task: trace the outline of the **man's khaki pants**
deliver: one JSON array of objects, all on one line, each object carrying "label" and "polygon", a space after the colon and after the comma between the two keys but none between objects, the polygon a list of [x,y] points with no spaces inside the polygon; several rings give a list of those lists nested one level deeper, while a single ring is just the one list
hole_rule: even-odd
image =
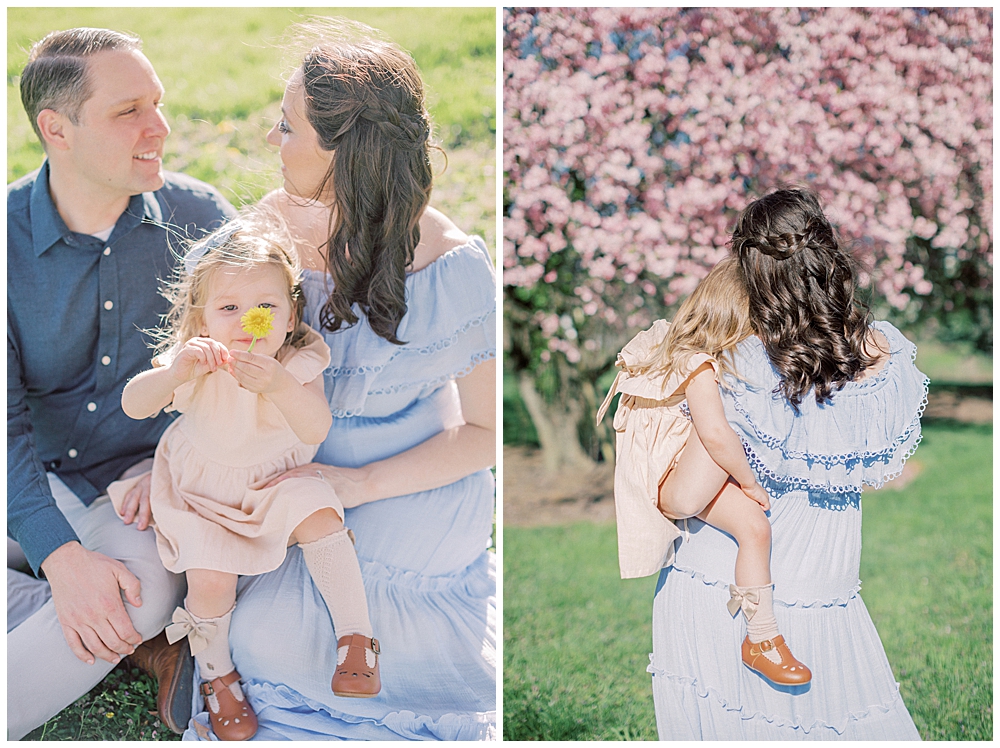
[{"label": "man's khaki pants", "polygon": [[[57,617],[47,582],[11,568],[18,565],[18,547],[8,540],[8,624],[7,647],[8,699],[7,719],[9,740],[18,740],[88,692],[112,670],[114,665],[98,658],[89,666],[74,655],[67,644]],[[185,577],[165,571],[158,555],[153,530],[137,531],[135,525],[125,525],[116,514],[107,496],[101,496],[89,507],[85,506],[59,478],[50,473],[48,478],[56,503],[86,548],[119,560],[140,580],[142,604],[138,609],[126,603],[125,607],[138,633],[146,640],[158,634],[169,622],[173,609],[182,602]]]}]

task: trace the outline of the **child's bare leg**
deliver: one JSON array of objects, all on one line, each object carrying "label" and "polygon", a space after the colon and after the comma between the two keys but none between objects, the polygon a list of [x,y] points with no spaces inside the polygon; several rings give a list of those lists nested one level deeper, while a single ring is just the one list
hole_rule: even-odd
[{"label": "child's bare leg", "polygon": [[235,602],[238,577],[236,574],[203,569],[189,569],[186,573],[188,588],[185,606],[188,611],[202,618],[213,618],[223,615],[232,608]]},{"label": "child's bare leg", "polygon": [[315,512],[300,523],[294,530],[290,543],[310,543],[345,529],[342,519],[333,508],[327,508]]},{"label": "child's bare leg", "polygon": [[660,486],[658,506],[661,512],[670,519],[682,519],[699,515],[719,493],[723,488],[730,475],[717,464],[707,451],[699,438],[696,431],[692,428],[686,445],[677,464]]},{"label": "child's bare leg", "polygon": [[770,522],[759,504],[746,496],[734,482],[728,481],[715,499],[698,516],[703,521],[726,532],[735,538],[739,546],[736,560],[735,577],[736,585],[743,587],[769,585],[771,581],[769,564],[771,548],[771,529]]},{"label": "child's bare leg", "polygon": [[741,608],[746,619],[747,637],[741,649],[742,660],[749,667],[776,683],[784,685],[801,685],[811,680],[811,671],[794,657],[780,635],[773,608],[773,589],[770,572],[771,531],[770,523],[759,503],[749,498],[734,482],[729,481],[705,510],[698,515],[703,521],[728,533],[736,539],[738,546],[735,574],[735,590],[731,590],[731,611],[735,616]]}]

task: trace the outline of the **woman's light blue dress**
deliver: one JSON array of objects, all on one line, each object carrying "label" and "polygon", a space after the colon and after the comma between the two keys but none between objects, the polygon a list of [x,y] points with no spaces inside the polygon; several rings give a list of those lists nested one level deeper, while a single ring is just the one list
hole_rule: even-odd
[{"label": "woman's light blue dress", "polygon": [[874,324],[888,338],[892,356],[880,373],[835,393],[831,404],[818,406],[810,394],[801,402],[799,416],[774,389],[780,381],[757,337],[740,344],[736,368],[747,380],[722,395],[728,420],[740,436],[756,476],[772,497],[772,571],[775,617],[794,655],[812,669],[812,683],[796,687],[774,685],[742,664],[739,649],[747,631],[742,614],[731,618],[726,608],[737,548],[732,537],[695,519],[689,521],[690,539],[680,538],[674,565],[661,571],[653,603],[653,652],[650,659],[658,732],[661,740],[919,740],[919,735],[902,700],[876,629],[860,596],[861,484],[879,486],[898,474],[920,440],[920,416],[926,403],[928,380],[914,366],[915,347],[887,322]]},{"label": "woman's light blue dress", "polygon": [[[380,640],[382,692],[372,699],[335,698],[330,683],[336,663],[336,636],[325,604],[311,580],[298,547],[290,548],[285,562],[274,573],[241,578],[231,632],[233,658],[261,725],[255,739],[465,740],[496,739],[496,563],[490,547],[494,513],[494,480],[490,470],[483,470],[445,487],[366,504],[346,511],[345,524],[354,531],[375,636]],[[315,460],[353,468],[400,453],[461,422],[456,379],[496,355],[496,301],[494,269],[483,240],[476,236],[405,279],[408,310],[396,333],[404,346],[394,345],[375,335],[364,319],[346,330],[323,334],[332,351],[332,364],[324,376],[334,423]],[[306,322],[319,330],[319,310],[327,296],[327,276],[307,271],[303,286],[307,301]],[[207,726],[207,712],[196,694],[196,720]],[[184,738],[198,737],[192,725]]]}]

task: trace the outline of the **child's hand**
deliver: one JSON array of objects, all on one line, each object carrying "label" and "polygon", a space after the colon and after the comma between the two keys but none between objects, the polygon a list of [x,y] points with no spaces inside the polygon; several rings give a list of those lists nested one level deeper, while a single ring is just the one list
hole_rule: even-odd
[{"label": "child's hand", "polygon": [[229,370],[239,384],[249,391],[260,394],[265,394],[273,392],[281,388],[287,381],[288,371],[272,356],[264,355],[237,350],[229,351]]},{"label": "child's hand", "polygon": [[207,373],[215,371],[229,362],[231,357],[227,348],[219,342],[207,337],[197,337],[189,340],[181,347],[170,365],[170,370],[172,374],[179,382],[183,383]]},{"label": "child's hand", "polygon": [[755,482],[753,485],[745,487],[741,486],[741,490],[751,499],[759,504],[764,511],[768,511],[770,507],[769,497],[767,493],[760,484]]}]

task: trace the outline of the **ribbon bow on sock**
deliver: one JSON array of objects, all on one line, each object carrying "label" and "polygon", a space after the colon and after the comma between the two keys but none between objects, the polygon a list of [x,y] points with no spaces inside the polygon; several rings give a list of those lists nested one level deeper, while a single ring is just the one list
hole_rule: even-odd
[{"label": "ribbon bow on sock", "polygon": [[177,607],[172,614],[172,623],[166,627],[165,632],[169,643],[173,644],[187,636],[192,656],[197,654],[204,650],[216,633],[217,625],[211,622],[197,619],[182,607]]},{"label": "ribbon bow on sock", "polygon": [[730,585],[729,589],[731,597],[726,606],[733,617],[743,608],[747,621],[751,620],[757,611],[760,600],[760,588],[740,588],[734,585]]}]

